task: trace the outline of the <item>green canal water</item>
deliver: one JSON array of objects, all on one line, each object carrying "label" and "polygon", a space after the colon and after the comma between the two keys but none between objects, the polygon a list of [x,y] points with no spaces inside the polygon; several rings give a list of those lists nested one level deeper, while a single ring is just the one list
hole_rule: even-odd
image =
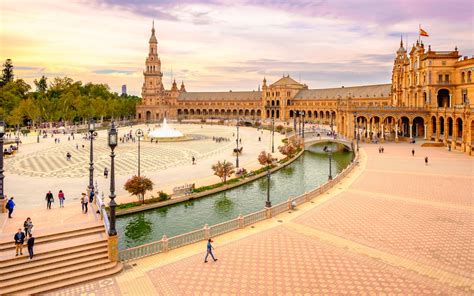
[{"label": "green canal water", "polygon": [[[236,218],[239,214],[246,215],[263,209],[265,204],[267,188],[267,178],[261,178],[252,182],[223,192],[214,194],[198,199],[129,215],[117,217],[116,225],[119,236],[119,249],[124,249],[160,240],[164,234],[170,237],[202,228],[205,224],[212,225]],[[274,205],[313,189],[327,181],[329,168],[328,154],[322,151],[325,145],[332,147],[333,151],[339,150],[333,153],[332,169],[333,177],[350,163],[352,158],[352,152],[345,151],[340,144],[330,143],[332,144],[318,144],[311,146],[309,150],[304,152],[302,156],[286,167],[272,174],[270,194],[272,203]]]}]

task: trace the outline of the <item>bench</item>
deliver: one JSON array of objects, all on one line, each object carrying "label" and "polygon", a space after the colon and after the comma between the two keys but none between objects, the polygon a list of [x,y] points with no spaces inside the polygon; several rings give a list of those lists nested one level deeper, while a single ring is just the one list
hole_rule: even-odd
[{"label": "bench", "polygon": [[191,194],[194,190],[195,186],[194,182],[193,184],[187,184],[173,188],[173,195],[175,196],[186,195]]}]

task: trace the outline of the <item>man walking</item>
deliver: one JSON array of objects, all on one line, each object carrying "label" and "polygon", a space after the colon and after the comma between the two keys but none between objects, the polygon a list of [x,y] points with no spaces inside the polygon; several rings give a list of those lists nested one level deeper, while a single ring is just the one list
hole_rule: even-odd
[{"label": "man walking", "polygon": [[22,249],[25,237],[25,235],[21,230],[20,228],[19,228],[17,233],[14,235],[15,247],[16,251],[16,255],[17,257],[19,252],[21,256],[22,254]]},{"label": "man walking", "polygon": [[35,238],[31,235],[29,239],[27,241],[27,247],[29,255],[29,260],[32,260],[34,254],[33,250],[35,239]]},{"label": "man walking", "polygon": [[192,156],[192,165],[196,164],[195,163],[195,158],[196,157]]},{"label": "man walking", "polygon": [[204,263],[207,263],[208,262],[207,259],[210,254],[211,256],[214,261],[215,261],[219,260],[215,258],[212,252],[213,248],[214,249],[211,243],[214,242],[210,239],[208,239],[207,248],[207,252],[206,254]]},{"label": "man walking", "polygon": [[12,197],[7,201],[6,208],[8,211],[8,218],[12,218],[12,216],[11,216],[15,206],[15,204],[13,200],[13,197]]},{"label": "man walking", "polygon": [[412,156],[414,156],[415,152],[415,150],[413,148],[412,150],[411,153],[412,151]]},{"label": "man walking", "polygon": [[86,194],[84,193],[82,193],[82,197],[81,199],[82,205],[82,209],[83,213],[87,213],[88,209],[88,204],[89,200]]},{"label": "man walking", "polygon": [[428,165],[428,158],[426,155],[425,160],[425,165]]},{"label": "man walking", "polygon": [[47,202],[47,209],[51,209],[51,205],[54,200],[53,193],[52,195],[51,191],[47,191],[49,192],[47,193],[45,198]]}]

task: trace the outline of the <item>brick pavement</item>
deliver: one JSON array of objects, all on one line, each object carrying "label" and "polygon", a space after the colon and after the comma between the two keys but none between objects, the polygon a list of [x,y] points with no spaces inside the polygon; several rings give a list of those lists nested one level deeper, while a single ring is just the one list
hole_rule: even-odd
[{"label": "brick pavement", "polygon": [[[282,295],[390,294],[405,295],[470,295],[474,293],[473,210],[471,205],[473,177],[471,173],[474,162],[471,157],[438,149],[402,144],[385,144],[386,155],[377,154],[377,145],[364,145],[360,165],[335,188],[313,202],[300,206],[296,212],[283,214],[250,227],[215,238],[218,262],[203,263],[205,241],[127,264],[126,270],[113,278],[121,291],[112,291],[110,295],[143,295],[149,293],[164,295],[247,295],[251,294]],[[409,152],[412,147],[429,155],[431,162],[440,164],[426,167],[419,156],[420,163],[412,161]],[[103,293],[101,289],[96,290],[88,283],[88,288],[84,285],[74,286],[52,294],[72,295],[74,291]],[[408,174],[400,173],[407,166]]]}]

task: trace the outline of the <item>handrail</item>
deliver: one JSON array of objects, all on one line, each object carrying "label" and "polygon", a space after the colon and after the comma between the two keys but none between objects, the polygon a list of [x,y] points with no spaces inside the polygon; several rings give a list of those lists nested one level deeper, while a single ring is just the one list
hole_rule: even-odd
[{"label": "handrail", "polygon": [[[356,154],[354,160],[344,169],[331,180],[317,187],[294,198],[290,198],[286,201],[265,209],[243,216],[220,223],[210,226],[206,224],[203,228],[169,238],[164,235],[161,240],[134,247],[119,251],[119,257],[122,262],[133,260],[155,254],[164,252],[200,241],[206,240],[212,237],[235,230],[240,229],[263,220],[267,219],[286,211],[292,207],[294,202],[297,206],[305,202],[309,201],[325,192],[350,173],[358,162],[359,154]],[[101,197],[97,196],[97,203],[103,208],[104,212],[103,219],[104,225],[108,230],[108,217]]]}]

